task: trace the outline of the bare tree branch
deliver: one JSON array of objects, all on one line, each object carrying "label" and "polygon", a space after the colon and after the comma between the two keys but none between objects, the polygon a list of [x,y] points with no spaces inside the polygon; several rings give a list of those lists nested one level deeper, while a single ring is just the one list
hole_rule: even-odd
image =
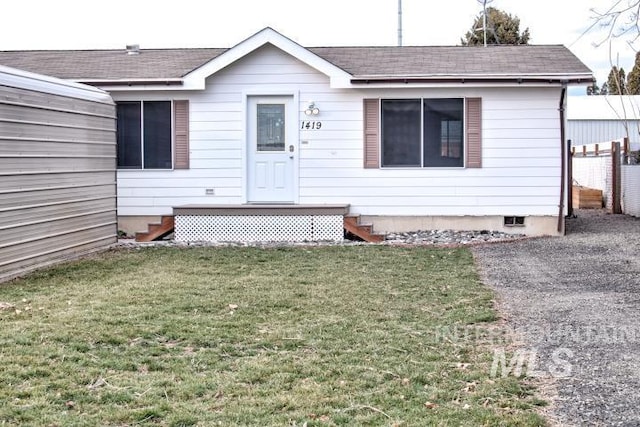
[{"label": "bare tree branch", "polygon": [[627,42],[634,50],[638,50],[633,45],[640,37],[640,25],[639,21],[640,15],[640,0],[616,0],[612,6],[604,11],[600,11],[594,8],[590,9],[592,15],[593,22],[578,38],[572,45],[597,26],[606,30],[606,35],[600,40],[594,43],[595,48],[615,39],[626,37],[630,38]]},{"label": "bare tree branch", "polygon": [[[615,86],[609,89],[620,95],[631,95],[629,83],[633,80],[633,94],[637,93],[637,61],[638,57],[636,54],[636,63],[632,72],[634,76],[632,80],[628,75],[626,79],[616,56],[614,61],[613,43],[623,41],[633,50],[637,52],[638,48],[637,44],[640,40],[640,0],[615,0],[607,10],[590,9],[592,16],[592,24],[571,44],[573,45],[588,33],[595,32],[594,29],[599,29],[597,37],[601,37],[592,46],[599,47],[608,44],[609,61],[612,68],[606,85]],[[607,101],[618,117],[623,120],[625,131],[628,138],[630,132],[628,118],[630,112],[634,117],[638,115],[637,107],[629,97],[619,96],[620,112],[612,104],[613,97]],[[625,98],[630,102],[628,106],[625,102]]]}]

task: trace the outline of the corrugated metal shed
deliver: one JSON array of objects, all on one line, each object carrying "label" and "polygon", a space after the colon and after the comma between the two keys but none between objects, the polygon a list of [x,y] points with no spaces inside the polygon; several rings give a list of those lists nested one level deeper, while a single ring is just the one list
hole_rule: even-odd
[{"label": "corrugated metal shed", "polygon": [[576,96],[568,98],[567,109],[567,138],[572,140],[573,145],[582,145],[622,139],[628,135],[632,150],[640,150],[640,96],[624,96],[612,95],[610,96]]},{"label": "corrugated metal shed", "polygon": [[116,203],[116,160],[115,105],[108,94],[91,87],[0,66],[0,282],[45,265],[80,256],[107,247],[117,241]]}]

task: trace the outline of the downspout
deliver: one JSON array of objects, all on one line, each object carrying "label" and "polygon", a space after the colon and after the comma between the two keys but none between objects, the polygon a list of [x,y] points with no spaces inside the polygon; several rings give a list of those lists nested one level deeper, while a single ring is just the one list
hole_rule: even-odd
[{"label": "downspout", "polygon": [[561,92],[559,103],[560,134],[561,171],[560,194],[559,208],[557,229],[558,233],[564,234],[564,204],[566,180],[566,172],[567,168],[566,165],[567,159],[565,159],[566,150],[565,149],[565,100],[567,88],[567,84],[563,82]]}]

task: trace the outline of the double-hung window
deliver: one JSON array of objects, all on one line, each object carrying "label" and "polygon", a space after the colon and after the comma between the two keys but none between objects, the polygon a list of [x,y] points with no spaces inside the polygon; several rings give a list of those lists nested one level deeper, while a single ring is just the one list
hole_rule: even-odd
[{"label": "double-hung window", "polygon": [[125,169],[169,169],[173,168],[172,159],[172,137],[173,133],[172,116],[172,101],[137,101],[133,102],[117,102],[117,150],[118,168]]},{"label": "double-hung window", "polygon": [[459,98],[446,99],[390,99],[381,101],[382,161],[382,167],[464,167],[464,138],[463,131],[464,109],[464,100]]}]

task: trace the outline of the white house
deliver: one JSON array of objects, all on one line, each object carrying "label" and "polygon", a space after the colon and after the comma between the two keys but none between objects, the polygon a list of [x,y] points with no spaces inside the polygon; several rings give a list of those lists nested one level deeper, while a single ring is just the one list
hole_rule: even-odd
[{"label": "white house", "polygon": [[0,51],[0,63],[89,84],[108,91],[118,106],[118,212],[120,229],[134,231],[185,206],[201,209],[195,214],[206,214],[206,207],[255,208],[265,204],[281,208],[344,207],[379,232],[440,228],[505,230],[534,235],[562,233],[566,206],[565,144],[563,137],[566,85],[590,85],[593,73],[564,46],[416,47],[337,47],[305,48],[268,27],[229,49],[186,49],[144,50],[131,45],[127,51]]}]

